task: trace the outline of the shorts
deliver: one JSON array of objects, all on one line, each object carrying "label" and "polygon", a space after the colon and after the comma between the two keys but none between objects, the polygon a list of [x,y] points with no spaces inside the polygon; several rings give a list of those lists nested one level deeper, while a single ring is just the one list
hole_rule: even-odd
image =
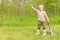
[{"label": "shorts", "polygon": [[40,30],[41,26],[42,26],[44,30],[46,29],[45,24],[45,22],[43,21],[38,21],[38,30]]}]

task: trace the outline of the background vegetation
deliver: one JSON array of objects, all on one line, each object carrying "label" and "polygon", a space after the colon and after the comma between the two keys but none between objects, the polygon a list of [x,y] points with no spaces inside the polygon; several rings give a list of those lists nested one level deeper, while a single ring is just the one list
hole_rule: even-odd
[{"label": "background vegetation", "polygon": [[59,7],[60,2],[59,4],[60,1],[58,0],[24,0],[26,1],[22,0],[24,1],[20,0],[10,0],[12,1],[7,0],[3,1],[5,0],[2,0],[0,4],[0,25],[3,26],[7,25],[12,26],[12,25],[16,26],[27,25],[37,25],[37,15],[35,11],[33,10],[32,9],[30,5],[32,2],[34,5],[34,7],[38,8],[39,3],[40,4],[44,4],[45,6],[45,10],[46,10],[48,15],[51,22],[51,24],[57,25],[55,24],[60,24],[60,17],[59,19],[60,15],[60,10],[59,12],[60,6]]},{"label": "background vegetation", "polygon": [[[0,40],[60,40],[60,0],[0,0]],[[35,34],[37,27],[38,20],[37,17],[37,13],[33,10],[32,9],[30,5],[32,3],[33,3],[35,8],[39,9],[38,8],[39,3],[40,4],[44,4],[45,5],[45,9],[47,13],[49,18],[52,25],[52,30],[53,28],[54,35],[52,36],[48,34],[45,36],[42,35],[43,31],[41,28],[41,34],[37,36]],[[48,31],[49,29],[47,23],[46,22],[46,27]]]}]

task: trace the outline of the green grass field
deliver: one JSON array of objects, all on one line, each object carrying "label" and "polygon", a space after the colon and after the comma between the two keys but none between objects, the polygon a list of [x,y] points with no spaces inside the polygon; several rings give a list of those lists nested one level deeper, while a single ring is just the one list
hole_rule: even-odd
[{"label": "green grass field", "polygon": [[[3,26],[7,26],[5,25],[10,26],[33,26],[37,25],[38,21],[37,16],[36,15],[32,16],[31,15],[27,16],[6,16],[0,17],[0,25]],[[60,17],[59,19],[60,16],[59,15],[51,16],[53,15],[49,16],[50,23],[53,25],[59,25],[60,23]]]},{"label": "green grass field", "polygon": [[[39,21],[37,20],[37,16],[21,16],[19,17],[19,16],[15,17],[13,15],[12,17],[7,16],[0,18],[0,40],[60,40],[60,32],[59,32],[60,31],[60,25],[59,24],[60,24],[60,19],[59,16],[54,16],[52,17],[51,16],[49,18],[51,22],[52,25],[52,29],[53,29],[54,35],[53,36],[48,34],[45,36],[42,35],[43,30],[41,29],[41,34],[37,36],[35,35],[35,33],[37,29],[37,22]],[[48,27],[46,23],[46,27],[48,31]],[[54,18],[54,19],[53,18]],[[59,18],[59,19],[58,18]],[[58,19],[58,20],[57,19]]]},{"label": "green grass field", "polygon": [[[21,26],[19,27],[19,26],[11,26],[11,27],[8,27],[8,26],[3,26],[2,27],[0,26],[0,40],[60,40],[60,25],[53,25],[52,29],[53,27],[54,35],[53,36],[47,34],[46,36],[43,36],[42,33],[40,35],[37,36],[35,34],[37,26]],[[42,30],[42,29],[41,29]],[[42,31],[41,32],[42,32]]]},{"label": "green grass field", "polygon": [[[60,32],[59,31],[60,31],[60,25],[59,24],[60,24],[60,19],[59,16],[54,16],[52,17],[52,16],[49,16],[50,21],[52,25],[53,31],[54,32],[54,35],[52,36],[51,35],[48,35],[48,34],[45,36],[42,35],[43,30],[41,29],[41,34],[37,36],[35,35],[35,33],[37,29],[37,23],[38,23],[37,16],[35,15],[34,16],[30,16],[30,15],[29,16],[2,16],[2,17],[0,17],[0,40],[60,40]],[[48,31],[48,27],[46,23],[46,27]],[[54,18],[54,19],[53,19]],[[58,18],[59,18],[59,19]],[[58,19],[58,20],[57,19]]]},{"label": "green grass field", "polygon": [[[18,4],[20,4],[20,3],[18,3],[18,0],[13,0],[13,2],[10,3],[10,2],[9,2],[6,0],[6,2],[4,2],[2,1],[3,3],[0,3],[0,40],[60,40],[60,32],[59,31],[60,31],[60,11],[59,10],[60,9],[60,6],[59,5],[60,5],[60,2],[56,0],[45,0],[44,2],[43,0],[30,0],[31,2],[26,3],[25,2],[22,5],[20,5],[20,8]],[[38,17],[36,13],[34,10],[32,10],[31,6],[30,6],[31,3],[32,2],[34,5],[33,5],[35,7],[38,8],[38,5],[41,3],[45,5],[45,8],[47,8],[45,9],[47,12],[51,24],[52,24],[52,29],[53,29],[54,35],[52,36],[51,35],[48,35],[48,34],[45,36],[42,35],[43,30],[41,29],[41,34],[37,36],[35,35],[35,33],[37,29],[37,23],[38,23],[38,20],[37,17]],[[48,31],[48,26],[47,26],[47,22],[46,22],[46,27]],[[20,11],[20,13],[18,12],[18,9],[21,9],[19,10]],[[20,14],[20,16],[18,16]],[[27,2],[27,0],[26,1]],[[25,0],[24,1],[25,1]]]}]

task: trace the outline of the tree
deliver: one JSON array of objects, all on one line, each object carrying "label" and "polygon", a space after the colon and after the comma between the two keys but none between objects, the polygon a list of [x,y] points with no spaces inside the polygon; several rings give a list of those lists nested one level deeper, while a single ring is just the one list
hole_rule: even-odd
[{"label": "tree", "polygon": [[20,0],[18,0],[17,4],[18,6],[18,16],[20,16]]}]

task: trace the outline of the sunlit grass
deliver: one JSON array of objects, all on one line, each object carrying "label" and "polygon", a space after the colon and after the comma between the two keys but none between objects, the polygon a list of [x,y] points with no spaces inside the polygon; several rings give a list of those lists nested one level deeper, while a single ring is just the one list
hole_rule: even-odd
[{"label": "sunlit grass", "polygon": [[48,35],[44,36],[41,34],[37,36],[35,34],[37,27],[38,26],[23,26],[17,27],[19,26],[11,27],[13,26],[9,27],[8,26],[0,27],[0,40],[60,40],[59,36],[60,38],[60,31],[59,33],[60,29],[60,25],[53,25],[53,28],[52,26],[54,33],[54,35],[53,36],[46,34]]}]

